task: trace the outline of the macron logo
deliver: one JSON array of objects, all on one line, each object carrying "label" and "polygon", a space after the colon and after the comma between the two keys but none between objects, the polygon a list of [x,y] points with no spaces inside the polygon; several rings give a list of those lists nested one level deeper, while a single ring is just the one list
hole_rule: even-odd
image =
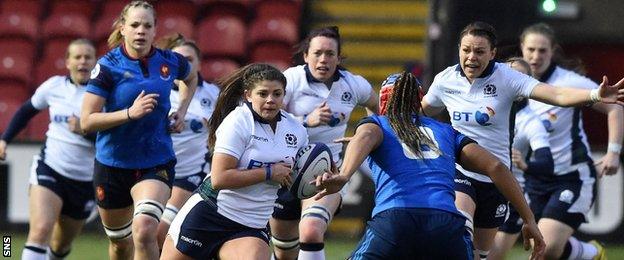
[{"label": "macron logo", "polygon": [[202,247],[202,242],[201,242],[197,240],[193,239],[183,236],[179,237],[184,241],[190,244],[200,247]]}]

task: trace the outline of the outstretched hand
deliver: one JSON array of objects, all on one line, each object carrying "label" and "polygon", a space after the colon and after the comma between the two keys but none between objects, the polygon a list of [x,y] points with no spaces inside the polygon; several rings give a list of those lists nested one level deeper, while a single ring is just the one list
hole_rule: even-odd
[{"label": "outstretched hand", "polygon": [[536,223],[535,222],[531,223],[525,223],[522,227],[522,232],[524,249],[527,251],[531,249],[531,240],[533,240],[533,250],[529,259],[534,260],[532,259],[538,260],[543,259],[543,257],[546,245],[542,235],[538,228]]},{"label": "outstretched hand", "polygon": [[603,75],[603,79],[599,87],[599,95],[602,102],[607,103],[615,103],[619,105],[624,105],[624,77],[618,82],[614,85],[610,85],[607,77]]}]

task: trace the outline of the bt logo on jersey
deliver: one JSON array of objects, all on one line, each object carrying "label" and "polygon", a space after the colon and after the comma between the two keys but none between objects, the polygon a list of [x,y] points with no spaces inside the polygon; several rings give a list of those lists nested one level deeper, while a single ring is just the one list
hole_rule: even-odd
[{"label": "bt logo on jersey", "polygon": [[485,106],[485,108],[481,108],[473,113],[474,112],[470,112],[452,111],[452,120],[455,121],[462,121],[462,120],[467,122],[473,119],[479,124],[483,126],[488,126],[492,124],[488,122],[493,118],[493,116],[496,114],[493,108]]}]

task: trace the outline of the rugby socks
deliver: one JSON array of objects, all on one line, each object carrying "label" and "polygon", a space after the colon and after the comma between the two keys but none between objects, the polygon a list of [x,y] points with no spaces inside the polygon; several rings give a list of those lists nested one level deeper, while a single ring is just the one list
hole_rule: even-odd
[{"label": "rugby socks", "polygon": [[487,250],[481,250],[477,249],[477,251],[479,255],[480,260],[486,260],[490,251],[489,250],[485,251]]},{"label": "rugby socks", "polygon": [[70,250],[64,253],[59,253],[55,252],[49,247],[48,246],[47,254],[49,258],[47,259],[52,260],[62,260],[66,258],[69,255],[70,251]]},{"label": "rugby socks", "polygon": [[300,249],[298,257],[298,260],[325,260],[324,245],[324,243],[300,243]]},{"label": "rugby socks", "polygon": [[[589,243],[583,242],[578,240],[574,237],[570,237],[566,243],[566,247],[563,254],[562,253],[561,259],[585,259],[590,260],[598,254],[598,249],[593,245]],[[566,258],[566,254],[569,246],[569,254]]]},{"label": "rugby socks", "polygon": [[48,258],[47,253],[46,246],[33,243],[26,243],[22,253],[22,260],[47,260]]}]

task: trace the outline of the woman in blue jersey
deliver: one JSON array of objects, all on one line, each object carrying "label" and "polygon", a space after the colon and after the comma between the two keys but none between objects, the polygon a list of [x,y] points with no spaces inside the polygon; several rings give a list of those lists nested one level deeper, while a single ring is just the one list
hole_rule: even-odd
[{"label": "woman in blue jersey", "polygon": [[30,175],[29,202],[29,229],[25,247],[22,253],[22,259],[62,259],[69,254],[73,240],[81,231],[83,225],[95,206],[92,184],[93,172],[93,160],[95,153],[94,140],[93,136],[85,136],[77,125],[77,118],[90,71],[94,66],[96,61],[94,44],[85,39],[71,41],[67,48],[65,64],[69,72],[69,76],[53,76],[42,84],[30,99],[23,104],[13,117],[7,129],[0,139],[0,160],[5,160],[7,145],[26,125],[37,113],[46,108],[50,111],[50,123],[47,131],[45,144],[39,156],[35,156]]},{"label": "woman in blue jersey", "polygon": [[[181,34],[176,34],[163,39],[159,45],[164,49],[170,49],[184,56],[198,72],[198,85],[185,117],[185,127],[182,132],[172,134],[173,147],[175,152],[177,161],[175,169],[176,174],[170,198],[167,203],[158,228],[158,241],[161,248],[170,225],[178,211],[210,171],[210,154],[208,150],[208,121],[213,113],[219,92],[218,86],[203,80],[199,72],[201,52],[195,43],[187,40]],[[175,85],[170,97],[173,112],[179,108],[179,94],[177,85]]]},{"label": "woman in blue jersey", "polygon": [[[176,161],[169,132],[180,132],[184,126],[184,118],[196,85],[197,74],[186,58],[169,50],[161,50],[152,46],[155,34],[155,13],[152,5],[145,1],[133,1],[125,6],[114,25],[114,30],[109,38],[109,45],[112,49],[100,59],[92,72],[82,106],[81,126],[85,132],[97,132],[94,185],[98,207],[104,228],[110,240],[109,253],[111,258],[122,258],[151,259],[158,259],[157,227],[164,210],[165,203],[170,196],[171,187],[175,174],[174,168]],[[180,102],[179,108],[169,116],[170,104],[170,93],[175,80],[179,88]]]},{"label": "woman in blue jersey", "polygon": [[[603,259],[604,251],[601,245],[594,241],[590,243],[579,241],[571,235],[582,223],[587,221],[587,215],[595,199],[596,179],[602,176],[617,174],[619,166],[618,157],[621,149],[624,127],[624,112],[620,105],[598,103],[591,105],[592,109],[607,115],[608,121],[608,150],[595,167],[590,154],[590,149],[583,127],[581,109],[559,107],[531,99],[528,106],[537,113],[547,128],[555,162],[554,174],[546,176],[527,176],[526,188],[531,204],[547,242],[546,257],[553,259]],[[532,69],[534,77],[558,90],[563,86],[573,86],[594,91],[599,86],[589,79],[570,69],[559,54],[554,31],[547,25],[542,23],[527,27],[519,39],[524,60],[528,62]]]},{"label": "woman in blue jersey", "polygon": [[315,199],[337,192],[345,185],[366,157],[372,170],[375,184],[375,207],[364,236],[350,259],[472,259],[472,245],[464,225],[466,220],[455,208],[454,181],[456,162],[465,167],[488,175],[518,210],[525,222],[523,229],[526,250],[530,248],[530,238],[535,246],[531,259],[539,259],[543,250],[544,244],[532,214],[522,195],[520,188],[506,166],[495,157],[470,139],[447,125],[426,117],[418,116],[420,108],[420,87],[416,78],[410,73],[405,72],[398,77],[394,76],[389,77],[390,90],[385,92],[389,96],[384,115],[374,115],[361,120],[347,147],[343,165],[339,175],[325,174],[317,177],[317,185],[321,190]]},{"label": "woman in blue jersey", "polygon": [[[294,59],[299,60],[303,59],[304,64],[287,69],[284,74],[287,79],[286,94],[284,101],[284,109],[298,117],[306,128],[312,142],[324,142],[331,149],[335,163],[339,166],[341,162],[342,143],[333,141],[344,136],[351,113],[356,106],[366,107],[368,114],[375,113],[378,107],[376,94],[367,80],[339,66],[342,59],[340,34],[337,27],[326,27],[312,30],[300,44]],[[317,201],[311,199],[303,200],[296,199],[285,190],[281,191],[271,222],[272,241],[275,246],[275,255],[277,259],[286,260],[297,259],[301,260],[316,259],[324,259],[324,235],[329,223],[341,205],[346,188],[343,192],[329,196]]]},{"label": "woman in blue jersey", "polygon": [[[512,153],[512,172],[520,185],[524,190],[525,174],[540,175],[552,175],[554,162],[552,156],[548,139],[548,133],[537,115],[528,107],[528,99],[522,98],[514,104],[515,117],[514,124],[514,131]],[[510,207],[508,217],[499,229],[496,235],[493,247],[490,252],[488,259],[504,259],[508,251],[512,248],[520,234],[522,223],[517,211],[512,207]],[[531,75],[531,70],[529,64],[524,61],[520,56],[507,59],[506,63],[514,69],[524,74]]]},{"label": "woman in blue jersey", "polygon": [[210,123],[210,136],[209,143],[214,152],[210,177],[204,180],[198,189],[183,206],[172,223],[163,247],[161,259],[269,259],[270,255],[267,225],[273,211],[273,206],[280,186],[289,186],[291,182],[291,165],[298,150],[307,145],[308,139],[305,129],[298,120],[281,109],[285,91],[286,79],[280,71],[268,64],[250,64],[235,72],[221,83],[222,90]]},{"label": "woman in blue jersey", "polygon": [[[614,85],[609,85],[605,78],[600,88],[591,90],[574,88],[554,87],[509,68],[506,64],[494,62],[497,41],[494,27],[482,22],[476,22],[469,25],[460,33],[459,56],[459,64],[451,66],[438,74],[435,78],[423,100],[423,110],[426,115],[433,116],[441,113],[445,107],[449,114],[453,127],[478,142],[485,148],[499,158],[505,165],[510,166],[510,125],[509,121],[513,102],[517,97],[524,97],[559,106],[570,106],[601,102],[610,103],[618,102],[618,89],[624,86],[624,79]],[[459,210],[469,216],[474,217],[475,235],[475,247],[482,258],[486,258],[498,228],[504,221],[507,210],[507,202],[491,182],[490,178],[465,169],[459,166],[456,181],[457,196],[456,203]]]}]

